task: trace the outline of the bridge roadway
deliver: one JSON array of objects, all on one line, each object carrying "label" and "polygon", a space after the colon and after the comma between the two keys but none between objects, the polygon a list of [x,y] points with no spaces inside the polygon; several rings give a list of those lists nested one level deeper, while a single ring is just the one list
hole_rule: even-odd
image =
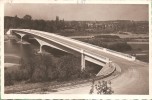
[{"label": "bridge roadway", "polygon": [[[121,72],[119,76],[111,80],[112,82],[112,87],[116,95],[117,94],[148,94],[149,92],[149,68],[148,63],[144,63],[140,61],[136,60],[134,61],[130,61],[114,55],[107,53],[103,51],[96,50],[93,48],[88,48],[83,45],[83,44],[81,45],[70,43],[71,45],[77,47],[79,50],[80,48],[89,49],[91,51],[108,58],[110,58],[111,61],[115,63],[121,68]],[[59,93],[78,93],[76,94],[84,93],[88,93],[91,87],[90,86],[92,85],[87,86],[83,85],[85,86],[70,89],[62,91],[56,92]],[[66,45],[70,41],[62,40],[60,38],[53,36],[55,37],[53,37],[49,35],[44,34],[40,32],[32,31],[33,33],[41,35],[47,37],[51,39],[56,38],[59,42],[66,43]],[[105,79],[107,80],[111,79],[109,78]]]}]

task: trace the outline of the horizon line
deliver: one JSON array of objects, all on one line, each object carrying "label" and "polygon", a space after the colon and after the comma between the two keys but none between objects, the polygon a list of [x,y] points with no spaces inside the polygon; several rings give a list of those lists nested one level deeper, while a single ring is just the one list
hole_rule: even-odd
[{"label": "horizon line", "polygon": [[[58,20],[71,21],[136,21],[134,22],[139,21],[150,21],[148,20],[138,20],[124,19],[116,19],[102,20],[95,20],[97,19],[93,20],[66,20],[63,18]],[[56,19],[49,20],[45,19],[47,20],[43,19],[33,19],[32,17],[32,20],[39,20],[50,21],[54,21]],[[6,15],[6,16],[4,14],[4,17],[15,17],[15,16],[10,16]],[[24,17],[20,17],[16,16],[19,18],[22,19]],[[30,16],[31,16],[31,15],[30,14]]]}]

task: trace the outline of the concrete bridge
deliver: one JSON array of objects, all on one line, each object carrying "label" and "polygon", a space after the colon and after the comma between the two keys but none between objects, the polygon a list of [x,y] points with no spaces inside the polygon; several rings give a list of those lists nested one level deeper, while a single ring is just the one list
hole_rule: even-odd
[{"label": "concrete bridge", "polygon": [[[15,33],[19,35],[20,35],[22,42],[22,38],[26,35],[28,35],[32,36],[39,42],[40,46],[40,51],[38,52],[42,52],[42,47],[45,45],[61,50],[67,52],[75,54],[79,54],[81,57],[81,68],[82,72],[85,68],[85,62],[86,60],[102,66],[104,66],[103,67],[96,76],[100,75],[103,70],[109,71],[105,69],[108,68],[114,65],[119,66],[121,70],[121,72],[118,77],[113,78],[109,77],[103,80],[111,80],[113,89],[115,94],[144,94],[148,95],[149,93],[149,64],[138,60],[134,57],[127,54],[122,53],[118,52],[108,49],[93,45],[76,40],[66,37],[58,35],[51,33],[34,30],[24,29],[11,29],[6,33],[9,34]],[[75,93],[77,94],[84,93],[86,94],[90,88],[90,85],[83,86],[85,87],[80,86],[75,88],[69,89],[65,89],[70,87],[65,87],[61,88],[61,92],[59,88],[57,93]]]},{"label": "concrete bridge", "polygon": [[[103,68],[111,67],[113,65],[110,57],[105,56],[105,54],[111,55],[115,57],[129,61],[135,61],[135,57],[134,57],[130,55],[118,52],[112,50],[97,46],[83,42],[73,39],[59,35],[51,33],[39,31],[38,30],[22,29],[11,29],[6,33],[9,34],[15,33],[17,34],[21,37],[21,41],[23,41],[23,37],[26,35],[28,35],[32,36],[37,40],[40,45],[40,48],[39,53],[42,53],[42,47],[45,45],[49,46],[56,49],[75,54],[79,54],[81,57],[81,68],[82,72],[84,70],[86,66],[85,65],[85,61],[88,61],[94,63],[98,65],[103,66]],[[99,75],[98,73],[97,75]]]}]

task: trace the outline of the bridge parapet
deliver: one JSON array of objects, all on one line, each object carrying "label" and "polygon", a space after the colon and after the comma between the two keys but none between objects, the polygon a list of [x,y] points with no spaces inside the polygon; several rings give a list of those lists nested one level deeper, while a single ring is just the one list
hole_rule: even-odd
[{"label": "bridge parapet", "polygon": [[[53,36],[58,38],[62,38],[62,39],[67,41],[70,42],[72,41],[73,42],[80,45],[85,46],[86,46],[86,45],[87,44],[87,46],[88,47],[92,49],[95,48],[93,49],[103,50],[105,48],[101,47],[87,43],[86,42],[84,45],[84,42],[82,42],[78,40],[73,39],[63,36],[52,33],[47,32],[43,32],[44,33],[44,34]],[[43,31],[33,30],[31,30],[37,32],[41,32]]]},{"label": "bridge parapet", "polygon": [[[112,50],[105,48],[93,45],[88,43],[85,43],[85,44],[82,42],[74,39],[68,38],[63,37],[65,36],[58,35],[51,33],[51,34],[47,32],[43,32],[48,35],[48,34],[51,35],[56,36],[54,37],[59,37],[65,40],[71,42],[69,41],[73,41],[73,42],[83,46],[86,46],[86,45],[87,44],[87,47],[91,48],[92,49],[96,49],[97,50],[106,52],[114,55],[128,60],[133,61],[136,59],[135,57],[128,54],[123,53]],[[33,31],[40,32],[42,31],[33,30]]]},{"label": "bridge parapet", "polygon": [[126,59],[131,60],[129,61],[134,61],[136,58],[135,57],[128,54],[123,53],[112,50],[108,49],[105,49],[106,52],[120,57]]},{"label": "bridge parapet", "polygon": [[88,56],[93,57],[95,59],[97,59],[107,63],[111,60],[110,59],[101,55],[99,55],[95,53],[87,51],[84,51],[84,54]]}]

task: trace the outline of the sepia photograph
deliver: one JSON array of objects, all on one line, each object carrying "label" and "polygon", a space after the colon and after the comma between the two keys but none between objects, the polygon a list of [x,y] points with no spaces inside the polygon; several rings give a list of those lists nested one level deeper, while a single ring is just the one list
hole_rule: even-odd
[{"label": "sepia photograph", "polygon": [[4,72],[4,94],[77,94],[100,95],[149,95],[149,44],[149,24],[149,4],[60,4],[28,3],[5,3],[4,6],[4,61]]}]

